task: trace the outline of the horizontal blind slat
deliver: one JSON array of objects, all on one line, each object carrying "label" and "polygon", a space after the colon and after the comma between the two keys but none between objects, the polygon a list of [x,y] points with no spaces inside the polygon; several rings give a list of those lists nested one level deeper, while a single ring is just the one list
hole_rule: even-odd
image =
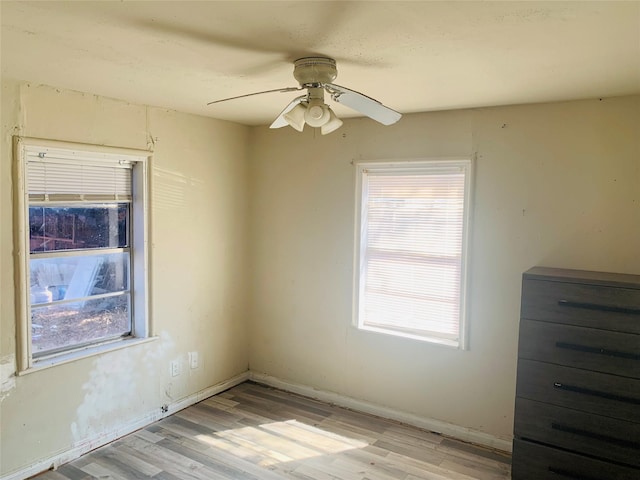
[{"label": "horizontal blind slat", "polygon": [[131,198],[132,192],[131,186],[132,170],[114,161],[111,165],[105,162],[93,165],[85,162],[62,162],[29,160],[27,164],[27,178],[28,192],[30,196],[64,196],[83,196],[108,199]]}]

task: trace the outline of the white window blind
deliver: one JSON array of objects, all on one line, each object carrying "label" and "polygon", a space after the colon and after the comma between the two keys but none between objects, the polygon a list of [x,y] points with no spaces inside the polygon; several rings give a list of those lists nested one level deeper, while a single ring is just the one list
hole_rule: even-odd
[{"label": "white window blind", "polygon": [[467,188],[467,164],[458,162],[448,166],[444,161],[411,168],[363,168],[361,175],[360,264],[358,322],[360,326],[380,329],[406,335],[439,339],[455,344],[459,343],[462,311],[463,253],[465,230],[465,195]]},{"label": "white window blind", "polygon": [[27,178],[28,192],[30,201],[64,200],[111,201],[131,201],[132,189],[132,166],[130,162],[122,161],[91,160],[87,161],[40,157],[30,154],[27,158]]}]

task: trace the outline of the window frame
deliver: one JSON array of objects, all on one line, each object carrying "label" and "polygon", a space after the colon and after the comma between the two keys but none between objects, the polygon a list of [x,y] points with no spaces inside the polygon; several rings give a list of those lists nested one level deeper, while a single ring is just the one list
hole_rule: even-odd
[{"label": "window frame", "polygon": [[[151,151],[65,142],[27,137],[14,137],[14,237],[16,256],[16,269],[17,373],[20,375],[105,352],[153,340],[150,311],[149,252],[149,186]],[[131,335],[123,337],[74,346],[34,358],[32,351],[30,307],[30,271],[29,200],[27,170],[27,156],[34,150],[55,156],[73,158],[89,164],[92,160],[126,161],[132,163],[132,198],[129,210],[133,219],[130,225],[130,261]]]},{"label": "window frame", "polygon": [[[469,324],[468,320],[469,304],[469,264],[470,248],[469,243],[472,219],[472,207],[474,168],[473,157],[456,157],[454,158],[425,158],[406,160],[387,160],[355,162],[356,171],[355,180],[354,263],[352,325],[359,330],[389,335],[396,337],[416,340],[461,350],[469,350]],[[460,307],[458,340],[452,340],[439,337],[419,334],[375,326],[366,325],[360,317],[361,297],[364,251],[366,250],[363,219],[364,209],[364,195],[363,182],[365,171],[386,174],[407,174],[433,171],[442,167],[461,167],[465,173],[462,229],[460,284],[460,293],[459,297]]]}]

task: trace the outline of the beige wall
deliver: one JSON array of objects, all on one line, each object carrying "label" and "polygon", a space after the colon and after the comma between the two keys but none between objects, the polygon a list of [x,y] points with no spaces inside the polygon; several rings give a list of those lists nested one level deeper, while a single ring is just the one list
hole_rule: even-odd
[{"label": "beige wall", "polygon": [[[2,79],[2,127],[0,181],[1,230],[0,235],[1,286],[0,361],[2,365],[0,474],[17,470],[136,421],[161,408],[247,370],[246,294],[247,144],[250,129],[239,125],[77,93]],[[16,378],[8,375],[15,370],[15,310],[14,305],[11,170],[11,135],[18,135],[141,149],[153,146],[151,213],[151,249],[152,315],[157,341],[47,369]],[[169,375],[169,362],[177,357],[183,361],[183,373],[176,378]],[[190,371],[186,364],[188,351],[200,351],[200,367]]]},{"label": "beige wall", "polygon": [[[252,371],[482,432],[509,441],[512,429],[516,350],[521,272],[534,265],[640,273],[640,97],[407,115],[396,125],[384,128],[367,119],[347,120],[341,129],[324,138],[310,129],[301,134],[289,129],[248,128],[225,122],[3,79],[0,181],[0,360],[2,387],[0,394],[0,475],[22,468],[154,412],[164,403],[171,403],[247,370],[248,362]],[[16,378],[12,376],[15,348],[11,175],[11,135],[20,135],[135,148],[153,147],[151,245],[152,312],[158,341],[94,357]],[[355,178],[352,161],[468,156],[477,155],[471,251],[470,350],[462,351],[356,330],[351,323]],[[201,367],[170,378],[169,361],[199,350]]]},{"label": "beige wall", "polygon": [[[311,129],[300,134],[289,129],[274,131],[259,127],[254,132],[251,161],[251,235],[252,295],[250,369],[296,384],[306,385],[485,433],[509,441],[512,431],[521,272],[535,265],[640,273],[640,96],[612,99],[407,115],[395,126],[382,127],[367,119],[348,120],[340,130],[323,138]],[[351,326],[354,221],[354,160],[468,157],[477,155],[472,220],[469,309],[470,350],[462,351],[358,330]]]}]

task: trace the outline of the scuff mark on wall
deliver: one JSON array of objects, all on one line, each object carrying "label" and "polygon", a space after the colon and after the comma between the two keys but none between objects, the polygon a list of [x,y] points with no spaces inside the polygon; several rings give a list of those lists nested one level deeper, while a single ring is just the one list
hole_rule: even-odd
[{"label": "scuff mark on wall", "polygon": [[5,399],[16,386],[16,375],[15,377],[16,368],[15,355],[11,354],[0,358],[0,403]]}]

